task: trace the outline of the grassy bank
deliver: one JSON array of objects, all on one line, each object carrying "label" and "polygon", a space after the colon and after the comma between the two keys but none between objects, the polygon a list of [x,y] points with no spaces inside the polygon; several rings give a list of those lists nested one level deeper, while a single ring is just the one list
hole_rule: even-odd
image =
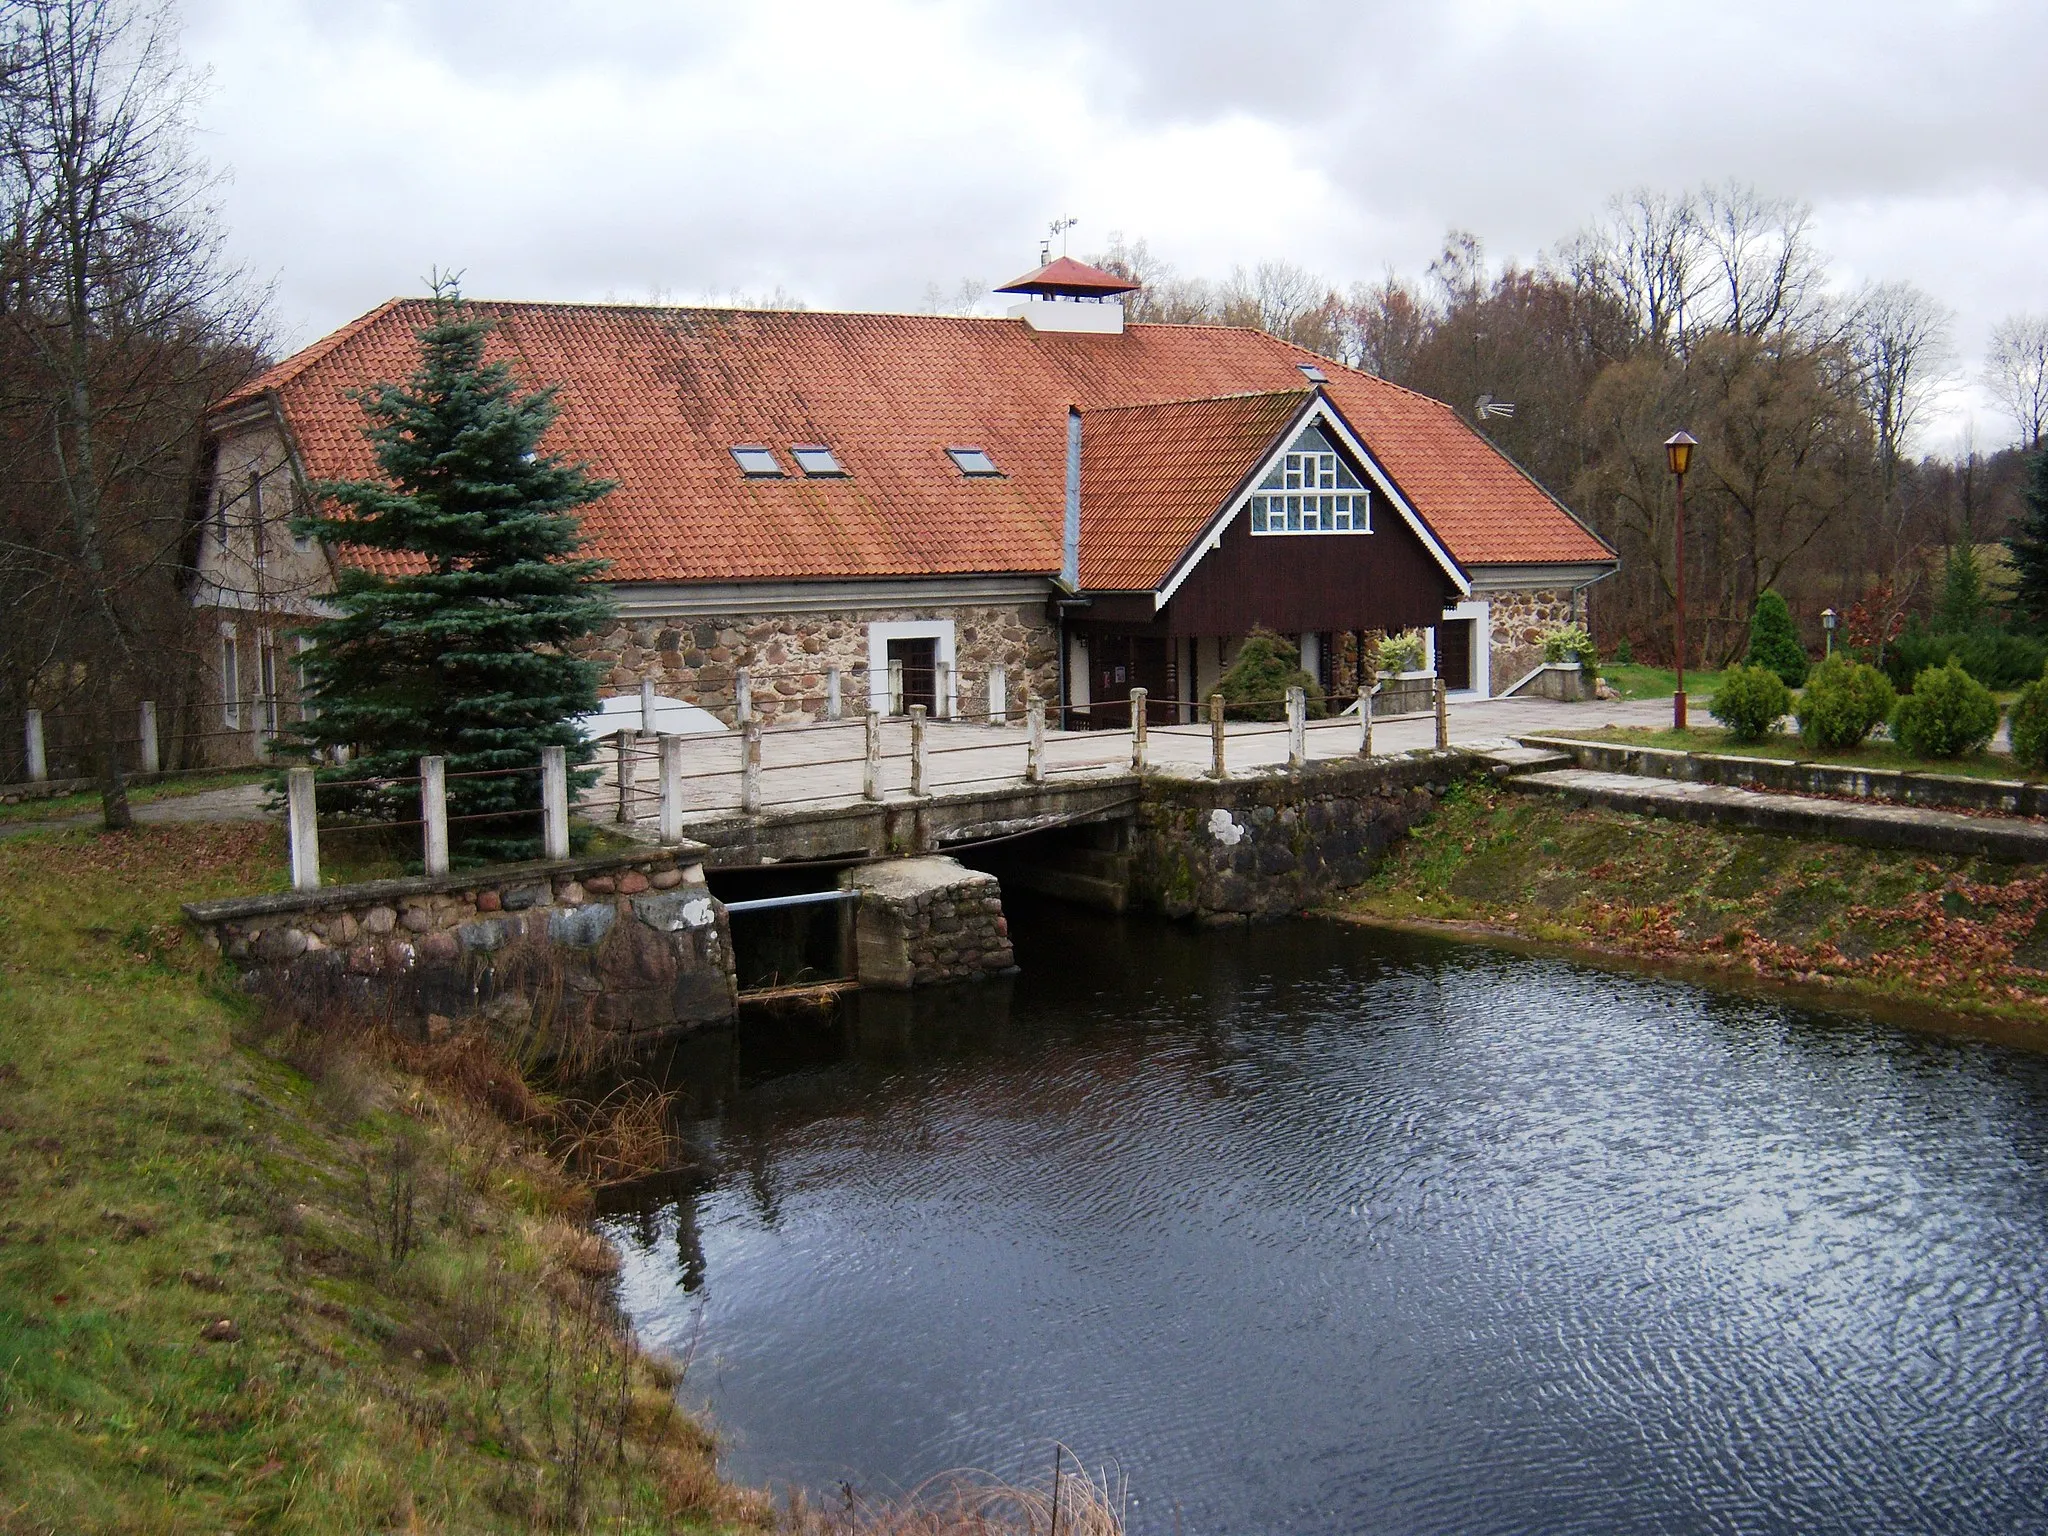
[{"label": "grassy bank", "polygon": [[1758,742],[1737,742],[1728,730],[1710,726],[1692,726],[1684,731],[1643,727],[1606,726],[1596,729],[1570,732],[1573,738],[1679,751],[1727,754],[1840,766],[1999,779],[2026,779],[2039,777],[2024,770],[2008,753],[1984,751],[1953,759],[1920,758],[1889,742],[1873,741],[1845,751],[1826,752],[1813,750],[1798,735],[1776,734]]},{"label": "grassy bank", "polygon": [[[1676,673],[1671,669],[1633,663],[1603,662],[1600,666],[1600,676],[1625,699],[1669,698],[1675,693]],[[1686,678],[1688,697],[1697,709],[1704,710],[1704,702],[1720,684],[1724,674],[1719,670],[1688,670]]]},{"label": "grassy bank", "polygon": [[489,1106],[525,1085],[452,1059],[275,1029],[216,975],[178,919],[177,900],[277,887],[284,866],[274,827],[162,825],[114,837],[77,832],[0,842],[0,1531],[515,1531],[580,1526],[625,1531],[723,1528],[764,1518],[761,1502],[718,1483],[709,1436],[672,1406],[673,1369],[635,1351],[608,1297],[615,1257],[580,1224],[588,1192]]},{"label": "grassy bank", "polygon": [[1553,800],[1469,784],[1452,793],[1439,813],[1395,852],[1370,883],[1348,896],[1337,911],[1362,920],[1474,925],[1502,933],[1812,986],[1851,997],[1898,1000],[1994,1024],[2001,1035],[2048,1047],[2048,868],[1853,847],[1566,807]]},{"label": "grassy bank", "polygon": [[[260,783],[266,778],[267,770],[253,768],[197,773],[130,785],[127,794],[132,807],[157,801],[182,798],[209,791]],[[97,789],[71,794],[27,799],[0,806],[0,826],[56,820],[89,814],[97,816],[102,804]]]}]

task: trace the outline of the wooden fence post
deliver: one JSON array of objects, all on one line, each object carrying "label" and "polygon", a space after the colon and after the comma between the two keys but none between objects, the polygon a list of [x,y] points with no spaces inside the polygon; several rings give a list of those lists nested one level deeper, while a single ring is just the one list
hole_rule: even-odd
[{"label": "wooden fence post", "polygon": [[1371,687],[1368,683],[1362,689],[1359,700],[1360,714],[1360,740],[1358,754],[1361,758],[1371,757],[1372,753],[1372,732],[1374,699]]},{"label": "wooden fence post", "polygon": [[566,764],[566,748],[552,744],[542,749],[542,800],[544,843],[544,858],[551,860],[567,859],[569,853],[568,796],[568,778]]},{"label": "wooden fence post", "polygon": [[631,797],[635,764],[631,753],[630,732],[622,725],[615,735],[615,759],[617,790],[616,822],[623,825],[631,820]]},{"label": "wooden fence post", "polygon": [[1305,690],[1299,686],[1286,689],[1285,704],[1288,739],[1288,765],[1291,771],[1299,771],[1306,763],[1305,720]]},{"label": "wooden fence post", "polygon": [[1215,694],[1210,697],[1209,703],[1212,749],[1212,762],[1210,776],[1218,780],[1227,779],[1225,720],[1223,695]]},{"label": "wooden fence post", "polygon": [[655,686],[651,679],[642,679],[639,688],[641,719],[641,733],[645,735],[655,734]]},{"label": "wooden fence post", "polygon": [[445,758],[437,755],[420,758],[419,766],[423,835],[424,873],[431,878],[449,873],[449,849],[445,777]]},{"label": "wooden fence post", "polygon": [[672,846],[682,841],[681,821],[682,815],[683,782],[682,778],[683,742],[679,735],[671,733],[658,736],[659,791],[659,838],[662,844]]},{"label": "wooden fence post", "polygon": [[743,726],[753,718],[751,678],[749,669],[742,667],[737,670],[735,679],[736,723]]},{"label": "wooden fence post", "polygon": [[28,781],[33,782],[47,781],[48,774],[42,711],[32,708],[25,712],[25,739]]},{"label": "wooden fence post", "polygon": [[742,762],[741,809],[744,814],[755,815],[759,813],[761,802],[761,771],[762,765],[761,728],[758,720],[749,718],[742,727]]},{"label": "wooden fence post", "polygon": [[1043,783],[1043,762],[1046,715],[1044,702],[1027,691],[1024,705],[1027,725],[1027,753],[1025,778],[1028,783]]},{"label": "wooden fence post", "polygon": [[1434,681],[1434,701],[1436,746],[1439,751],[1449,747],[1449,733],[1447,695],[1447,685],[1441,677]]},{"label": "wooden fence post", "polygon": [[1131,689],[1129,703],[1132,738],[1131,766],[1134,772],[1143,773],[1147,767],[1148,737],[1148,690],[1141,687]]},{"label": "wooden fence post", "polygon": [[1005,664],[997,663],[990,668],[988,686],[987,724],[1000,726],[1007,724],[1007,677]]},{"label": "wooden fence post", "polygon": [[836,665],[829,665],[826,672],[826,719],[833,721],[841,720],[843,714],[841,669]]},{"label": "wooden fence post", "polygon": [[143,700],[139,707],[138,732],[140,773],[155,774],[161,772],[161,757],[156,708],[153,701]]},{"label": "wooden fence post", "polygon": [[293,889],[306,893],[320,888],[320,879],[317,820],[314,771],[309,768],[291,768],[288,773],[287,787],[290,857]]},{"label": "wooden fence post", "polygon": [[910,707],[911,742],[910,794],[918,796],[926,794],[927,756],[926,710],[921,704]]},{"label": "wooden fence post", "polygon": [[863,799],[872,802],[881,802],[884,798],[882,775],[883,757],[882,716],[880,712],[870,709],[865,714],[865,757],[863,775]]}]

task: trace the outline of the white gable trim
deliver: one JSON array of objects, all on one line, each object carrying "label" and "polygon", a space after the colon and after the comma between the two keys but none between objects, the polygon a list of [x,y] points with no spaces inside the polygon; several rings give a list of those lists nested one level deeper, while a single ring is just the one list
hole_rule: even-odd
[{"label": "white gable trim", "polygon": [[[1268,457],[1257,466],[1233,500],[1222,509],[1203,536],[1193,544],[1155,595],[1155,612],[1163,608],[1204,557],[1219,548],[1224,534],[1244,511],[1250,499],[1306,427],[1319,423],[1329,428],[1354,457],[1374,489],[1385,497],[1425,546],[1463,598],[1472,595],[1471,581],[1393,484],[1391,479],[1320,390],[1284,431]],[[1373,537],[1369,534],[1334,534],[1330,537]]]}]

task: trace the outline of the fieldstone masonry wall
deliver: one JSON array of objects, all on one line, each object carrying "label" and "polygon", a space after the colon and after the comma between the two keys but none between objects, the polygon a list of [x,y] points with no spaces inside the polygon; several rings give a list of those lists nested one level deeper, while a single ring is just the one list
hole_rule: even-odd
[{"label": "fieldstone masonry wall", "polygon": [[733,1018],[736,1006],[730,937],[723,906],[710,895],[699,859],[703,849],[685,848],[518,865],[440,878],[383,881],[302,893],[185,905],[208,945],[240,964],[250,990],[305,994],[334,990],[423,1019],[436,1014],[456,1019],[484,1008],[528,1020],[537,1004],[553,1010],[553,1025],[594,1028],[635,1044]]},{"label": "fieldstone masonry wall", "polygon": [[572,650],[607,665],[601,689],[612,696],[634,693],[643,679],[652,680],[659,692],[694,703],[736,723],[735,675],[740,667],[749,669],[755,711],[764,723],[801,723],[825,717],[826,667],[840,666],[845,711],[851,716],[865,710],[870,622],[951,620],[955,626],[957,696],[962,715],[974,719],[986,712],[988,672],[998,662],[1006,668],[1010,708],[1015,709],[1028,686],[1042,698],[1051,698],[1057,682],[1055,642],[1042,605],[1012,605],[735,615],[722,617],[624,622],[574,643]]},{"label": "fieldstone masonry wall", "polygon": [[1148,780],[1133,840],[1132,878],[1136,897],[1167,915],[1213,922],[1275,917],[1305,909],[1369,877],[1389,845],[1432,812],[1446,790],[1474,768],[1470,754],[1452,749],[1311,766],[1295,774],[1278,773],[1224,782],[1156,778]]},{"label": "fieldstone masonry wall", "polygon": [[978,978],[1014,970],[1015,962],[997,879],[990,874],[965,868],[952,858],[934,856],[892,860],[854,867],[842,877],[844,885],[862,892],[856,923],[856,975],[863,987],[904,989]]},{"label": "fieldstone masonry wall", "polygon": [[1499,695],[1544,660],[1542,643],[1544,631],[1573,622],[1579,616],[1574,594],[1569,588],[1485,591],[1491,632],[1491,680],[1494,693]]}]

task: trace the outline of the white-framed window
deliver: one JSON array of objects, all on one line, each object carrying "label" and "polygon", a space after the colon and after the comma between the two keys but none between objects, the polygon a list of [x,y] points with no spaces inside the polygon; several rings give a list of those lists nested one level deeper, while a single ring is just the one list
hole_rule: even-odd
[{"label": "white-framed window", "polygon": [[294,667],[300,719],[305,722],[316,718],[317,707],[311,698],[305,662],[306,653],[311,650],[314,643],[309,637],[302,635],[296,638]]},{"label": "white-framed window", "polygon": [[239,647],[237,634],[232,626],[222,626],[220,674],[223,723],[230,729],[240,729],[242,721],[240,692]]},{"label": "white-framed window", "polygon": [[1309,427],[1298,437],[1252,495],[1249,508],[1250,530],[1253,534],[1371,533],[1371,492],[1319,428]]},{"label": "white-framed window", "polygon": [[229,517],[228,510],[229,496],[226,488],[223,484],[219,489],[213,521],[213,530],[216,547],[223,551],[227,550],[229,539]]}]

